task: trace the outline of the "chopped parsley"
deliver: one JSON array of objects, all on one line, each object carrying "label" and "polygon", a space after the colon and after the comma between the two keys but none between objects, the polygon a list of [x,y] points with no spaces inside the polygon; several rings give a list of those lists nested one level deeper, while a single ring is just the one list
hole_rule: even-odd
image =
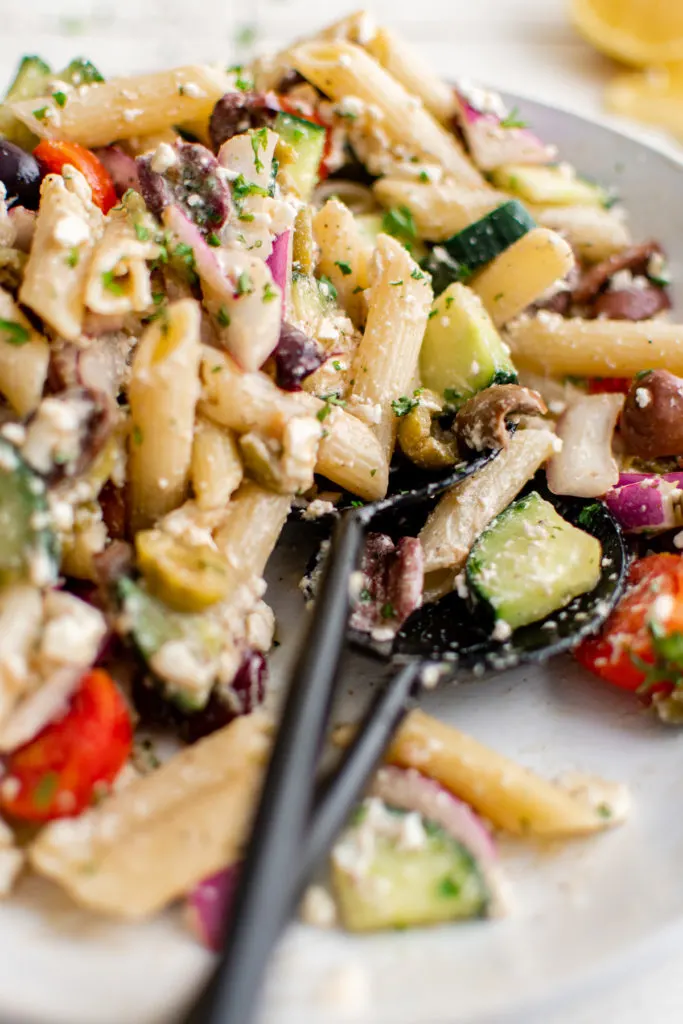
[{"label": "chopped parsley", "polygon": [[141,445],[143,441],[143,434],[141,428],[137,424],[133,426],[132,432],[132,436],[133,442],[137,445]]},{"label": "chopped parsley", "polygon": [[446,297],[445,302],[445,308],[449,310],[454,300],[454,296],[450,295]]},{"label": "chopped parsley", "polygon": [[417,229],[411,212],[409,208],[405,206],[401,206],[390,209],[386,212],[382,220],[382,230],[391,235],[404,242],[413,242],[417,240]]},{"label": "chopped parsley", "polygon": [[448,404],[457,404],[462,400],[463,396],[456,389],[452,388],[445,388],[443,394],[444,394],[444,398]]},{"label": "chopped parsley", "polygon": [[508,129],[520,129],[528,127],[528,122],[521,119],[517,106],[514,106],[510,112],[500,122],[500,127]]},{"label": "chopped parsley", "polygon": [[253,89],[253,79],[245,75],[245,68],[241,65],[235,65],[228,68],[228,73],[235,73],[235,87],[241,91],[249,91]]},{"label": "chopped parsley", "polygon": [[215,232],[211,232],[207,238],[207,242],[209,246],[214,247],[220,247],[221,243],[219,236]]},{"label": "chopped parsley", "polygon": [[602,818],[606,820],[610,819],[613,815],[612,809],[609,805],[605,803],[601,803],[596,807],[596,811],[598,815]]},{"label": "chopped parsley", "polygon": [[257,37],[257,27],[253,24],[246,24],[238,27],[235,32],[234,39],[235,46],[245,48],[253,45]]},{"label": "chopped parsley", "polygon": [[411,273],[410,278],[416,280],[422,280],[426,278],[426,276],[419,268],[415,267]]},{"label": "chopped parsley", "polygon": [[419,396],[424,389],[418,387],[413,393],[413,397],[404,395],[393,400],[391,404],[394,412],[397,417],[403,417],[419,405]]},{"label": "chopped parsley", "polygon": [[325,404],[317,411],[317,419],[322,423],[329,416],[334,406],[345,408],[346,402],[337,395],[333,393],[326,396],[320,396]]},{"label": "chopped parsley", "polygon": [[250,276],[247,271],[243,271],[239,276],[237,282],[237,295],[239,296],[251,294],[253,291],[253,284]]},{"label": "chopped parsley", "polygon": [[335,261],[335,267],[336,265],[344,276],[348,276],[352,274],[352,268],[348,262],[340,261]]},{"label": "chopped parsley", "polygon": [[241,173],[232,183],[232,193],[234,201],[237,203],[241,202],[248,197],[254,195],[265,196],[269,196],[269,191],[263,187],[247,181]]},{"label": "chopped parsley", "polygon": [[638,371],[635,375],[635,380],[639,381],[653,372],[651,369],[643,369],[645,370]]},{"label": "chopped parsley", "polygon": [[212,374],[216,374],[222,371],[223,367],[219,364],[214,366],[211,371]]},{"label": "chopped parsley", "polygon": [[278,297],[277,292],[272,286],[271,282],[268,281],[264,284],[262,296],[262,301],[265,303],[270,302],[274,300]]},{"label": "chopped parsley", "polygon": [[33,794],[33,801],[36,807],[43,810],[49,808],[56,795],[59,784],[60,775],[54,771],[49,771],[42,775],[34,789]]},{"label": "chopped parsley", "polygon": [[141,241],[146,241],[149,239],[150,235],[148,228],[143,224],[139,222],[135,222],[134,227],[135,234],[137,239]]},{"label": "chopped parsley", "polygon": [[504,292],[498,292],[494,297],[494,301],[497,302],[501,300],[504,296]]},{"label": "chopped parsley", "polygon": [[438,312],[439,311],[436,308],[432,309],[428,315],[428,320],[430,320],[436,316]]},{"label": "chopped parsley", "polygon": [[394,286],[394,287],[398,286],[402,286],[405,282],[402,279],[398,280],[389,282],[390,286]]},{"label": "chopped parsley", "polygon": [[368,602],[372,600],[372,596],[370,590],[367,588],[363,588],[360,592],[359,597],[360,602]]},{"label": "chopped parsley", "polygon": [[419,175],[419,181],[422,183],[430,183],[431,180],[429,174],[425,171],[421,171]]},{"label": "chopped parsley", "polygon": [[49,107],[45,106],[32,111],[33,115],[37,120],[42,121],[47,119],[48,115]]},{"label": "chopped parsley", "polygon": [[30,334],[29,330],[19,323],[15,321],[4,319],[0,319],[0,331],[4,336],[3,341],[16,347],[20,347],[27,343],[30,339]]},{"label": "chopped parsley", "polygon": [[449,876],[446,876],[440,880],[437,886],[437,891],[440,896],[447,898],[453,898],[458,896],[461,890],[459,885]]},{"label": "chopped parsley", "polygon": [[378,469],[374,468],[370,470],[370,476],[373,477],[376,475]]},{"label": "chopped parsley", "polygon": [[254,166],[257,173],[261,173],[264,169],[264,165],[259,155],[259,150],[267,150],[268,141],[267,128],[263,127],[251,133],[251,145],[254,156]]},{"label": "chopped parsley", "polygon": [[332,364],[333,368],[338,372],[342,372],[343,371],[343,367],[339,360],[334,360]]},{"label": "chopped parsley", "polygon": [[115,278],[113,271],[104,271],[101,276],[103,287],[114,295],[121,296],[125,293],[121,283]]},{"label": "chopped parsley", "polygon": [[363,287],[359,285],[354,288],[352,293],[353,295],[358,294],[364,291]]},{"label": "chopped parsley", "polygon": [[325,295],[334,301],[337,299],[337,289],[327,275],[321,274],[319,278],[319,284],[324,295]]},{"label": "chopped parsley", "polygon": [[395,612],[394,607],[390,602],[386,602],[381,608],[380,614],[383,619],[389,619],[395,617]]},{"label": "chopped parsley", "polygon": [[53,101],[61,108],[65,107],[67,100],[67,95],[62,91],[57,91],[52,94]]},{"label": "chopped parsley", "polygon": [[78,247],[73,247],[66,258],[66,262],[69,267],[74,268],[78,265],[80,257],[80,253]]},{"label": "chopped parsley", "polygon": [[231,320],[226,308],[225,305],[221,305],[218,311],[217,315],[217,319],[218,323],[221,327],[226,328],[230,326]]},{"label": "chopped parsley", "polygon": [[353,508],[360,508],[364,507],[364,505],[363,501],[359,500],[352,500],[349,505]]}]

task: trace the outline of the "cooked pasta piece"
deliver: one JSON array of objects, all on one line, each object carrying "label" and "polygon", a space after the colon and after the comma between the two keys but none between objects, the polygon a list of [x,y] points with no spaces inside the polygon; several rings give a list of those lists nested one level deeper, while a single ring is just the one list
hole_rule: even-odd
[{"label": "cooked pasta piece", "polygon": [[419,237],[436,242],[444,241],[507,200],[504,193],[481,187],[469,187],[449,177],[442,177],[439,167],[421,172],[431,180],[422,180],[418,177],[384,177],[375,182],[373,190],[378,200],[386,207],[405,207],[410,210]]},{"label": "cooked pasta piece", "polygon": [[336,199],[329,199],[313,219],[313,233],[320,250],[319,270],[331,280],[337,292],[339,303],[357,326],[363,325],[366,315],[366,299],[362,292],[369,285],[369,262],[372,255],[372,246],[362,235],[350,210]]},{"label": "cooked pasta piece", "polygon": [[683,325],[654,320],[636,322],[603,319],[587,320],[576,318],[567,319],[542,310],[536,317],[524,316],[508,325],[506,338],[519,365],[537,372],[558,376],[631,377],[642,369],[667,369],[678,375],[683,374]]},{"label": "cooked pasta piece", "polygon": [[26,693],[35,688],[37,681],[31,669],[30,660],[34,649],[40,637],[43,620],[42,598],[39,588],[24,584],[18,584],[4,589],[0,595],[0,724],[4,726],[19,701]]},{"label": "cooked pasta piece", "polygon": [[357,46],[343,42],[314,41],[296,46],[289,52],[294,68],[332,99],[336,101],[352,96],[377,110],[377,129],[387,135],[387,149],[401,148],[401,158],[408,159],[412,156],[431,156],[460,181],[474,185],[481,184],[483,180],[453,135],[449,134],[424,108],[417,97],[412,95],[368,54]]},{"label": "cooked pasta piece", "polygon": [[24,417],[34,412],[40,402],[47,376],[50,357],[48,341],[38,333],[16,304],[9,293],[0,288],[0,392],[8,401],[19,416]]},{"label": "cooked pasta piece", "polygon": [[76,142],[87,147],[105,146],[115,140],[132,138],[161,132],[175,125],[195,121],[207,122],[217,100],[231,89],[230,78],[223,72],[213,67],[194,65],[142,75],[131,76],[81,87],[68,91],[63,107],[51,96],[9,104],[12,113],[38,136]]},{"label": "cooked pasta piece", "polygon": [[510,439],[509,447],[477,473],[446,493],[429,516],[419,535],[424,553],[425,589],[432,599],[452,589],[455,576],[463,567],[473,543],[487,524],[505,508],[540,467],[556,450],[558,439],[549,429],[520,429]]},{"label": "cooked pasta piece", "polygon": [[228,505],[221,525],[213,535],[216,545],[240,579],[250,576],[261,577],[289,513],[292,496],[279,494],[246,480],[234,494]]},{"label": "cooked pasta piece", "polygon": [[529,210],[540,225],[556,231],[563,235],[580,257],[588,262],[595,263],[608,258],[632,243],[631,235],[621,210],[609,210],[594,206],[552,206],[538,207],[531,204],[527,204]]},{"label": "cooked pasta piece", "polygon": [[394,238],[380,234],[370,272],[372,282],[368,301],[369,309],[365,331],[355,356],[350,375],[353,382],[349,397],[348,409],[370,424],[381,444],[387,461],[391,460],[397,429],[397,418],[392,404],[409,390],[415,377],[418,357],[433,298],[433,294],[427,275],[423,274],[405,248]]},{"label": "cooked pasta piece", "polygon": [[262,712],[244,716],[180,752],[149,775],[139,779],[78,818],[50,823],[32,844],[28,855],[35,870],[57,882],[81,905],[122,918],[141,918],[151,915],[190,890],[196,883],[240,859],[269,750],[271,723]]},{"label": "cooked pasta piece", "polygon": [[602,814],[589,803],[574,796],[560,786],[544,779],[510,759],[485,746],[466,734],[415,709],[411,712],[399,729],[388,751],[387,760],[404,768],[413,768],[439,782],[446,788],[465,801],[496,827],[517,835],[533,835],[546,838],[579,836],[601,831],[618,823],[619,817]]},{"label": "cooked pasta piece", "polygon": [[199,508],[205,510],[223,508],[243,480],[243,468],[235,435],[231,430],[219,426],[204,417],[198,417],[195,428],[192,452],[191,469],[191,483]]},{"label": "cooked pasta piece", "polygon": [[389,29],[379,28],[364,45],[368,52],[410,93],[419,97],[427,110],[440,122],[449,127],[457,111],[457,106],[454,90],[433,72],[429,64],[406,42]]},{"label": "cooked pasta piece", "polygon": [[200,389],[198,373],[200,354],[200,311],[197,303],[188,299],[171,304],[162,318],[147,327],[135,353],[129,389],[131,424],[128,465],[132,527],[137,530],[151,525],[160,517],[180,505],[185,497],[190,475],[195,409]]},{"label": "cooked pasta piece", "polygon": [[141,312],[151,307],[152,299],[149,269],[145,261],[155,259],[161,251],[158,243],[154,241],[154,222],[142,211],[132,211],[122,205],[113,209],[106,219],[102,236],[96,245],[88,269],[85,293],[85,305],[94,312],[106,315],[124,314],[131,311]]},{"label": "cooked pasta piece", "polygon": [[243,373],[229,356],[208,347],[203,347],[201,371],[203,392],[199,407],[200,412],[215,422],[241,433],[254,430],[280,439],[286,423],[304,410],[317,416],[324,428],[318,451],[316,471],[367,500],[375,500],[385,495],[388,484],[388,462],[379,441],[368,426],[339,406],[304,392],[288,394],[281,391],[264,373]]},{"label": "cooked pasta piece", "polygon": [[54,330],[66,340],[75,341],[79,339],[83,326],[85,289],[90,260],[94,245],[102,230],[103,216],[90,200],[90,188],[78,171],[65,169],[64,176],[48,174],[42,184],[40,205],[36,222],[35,233],[19,296],[21,302],[32,309]]},{"label": "cooked pasta piece", "polygon": [[524,235],[471,280],[471,287],[479,295],[496,326],[500,327],[517,316],[532,303],[538,299],[556,282],[563,279],[574,266],[574,257],[570,244],[555,232],[545,228],[535,228]]}]

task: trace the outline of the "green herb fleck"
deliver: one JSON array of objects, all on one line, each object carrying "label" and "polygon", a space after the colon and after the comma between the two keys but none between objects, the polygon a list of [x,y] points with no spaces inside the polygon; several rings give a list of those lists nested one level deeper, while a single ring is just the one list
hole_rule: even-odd
[{"label": "green herb fleck", "polygon": [[352,293],[353,295],[358,294],[364,291],[363,287],[359,285],[354,288]]},{"label": "green herb fleck", "polygon": [[373,477],[376,475],[377,471],[377,469],[375,468],[370,470],[370,476]]},{"label": "green herb fleck", "polygon": [[143,224],[139,222],[134,223],[134,228],[135,234],[137,239],[141,241],[146,241],[149,239],[150,235],[148,228]]},{"label": "green herb fleck", "polygon": [[402,279],[398,280],[389,282],[390,286],[394,286],[394,287],[398,286],[402,286],[405,282]]},{"label": "green herb fleck", "polygon": [[409,397],[404,395],[393,400],[391,404],[394,412],[397,417],[403,417],[419,405],[419,399]]},{"label": "green herb fleck", "polygon": [[359,600],[366,603],[372,600],[372,596],[368,588],[363,588],[360,592],[359,596]]},{"label": "green herb fleck", "polygon": [[517,106],[514,106],[508,115],[500,121],[500,127],[508,129],[519,129],[528,127],[528,122],[521,119]]},{"label": "green herb fleck", "polygon": [[53,101],[61,108],[65,107],[67,100],[67,95],[62,91],[57,91],[52,94]]},{"label": "green herb fleck", "polygon": [[244,24],[237,28],[234,35],[234,42],[235,46],[245,48],[250,47],[255,41],[257,37],[257,27],[253,24]]},{"label": "green herb fleck", "polygon": [[330,298],[334,302],[337,298],[337,289],[327,275],[321,274],[319,278],[319,285],[323,294]]},{"label": "green herb fleck", "polygon": [[452,295],[450,295],[446,297],[445,303],[445,307],[447,310],[450,309],[451,305],[453,304],[454,298]]},{"label": "green herb fleck", "polygon": [[638,382],[653,372],[652,369],[643,369],[645,370],[638,371],[635,375],[634,379]]},{"label": "green herb fleck", "polygon": [[497,302],[501,300],[503,298],[504,294],[503,292],[498,292],[494,297],[494,301]]},{"label": "green herb fleck", "polygon": [[338,372],[339,372],[343,371],[343,367],[339,360],[334,360],[332,364],[333,368]]},{"label": "green herb fleck", "polygon": [[227,69],[228,73],[235,73],[235,87],[241,91],[249,91],[253,89],[253,78],[249,77],[242,65],[234,65]]},{"label": "green herb fleck", "polygon": [[74,268],[78,265],[80,257],[80,253],[78,247],[73,247],[66,258],[66,262],[69,267]]},{"label": "green herb fleck", "polygon": [[452,404],[457,404],[462,400],[463,396],[456,389],[452,388],[446,388],[443,393],[445,399],[447,403]]},{"label": "green herb fleck", "polygon": [[439,895],[445,898],[454,898],[459,896],[461,890],[459,885],[449,876],[446,876],[440,880],[437,886],[437,891]]},{"label": "green herb fleck", "polygon": [[143,441],[143,433],[140,427],[137,424],[133,426],[132,432],[132,436],[133,442],[137,445],[141,445]]},{"label": "green herb fleck", "polygon": [[37,120],[42,121],[47,118],[49,109],[48,106],[44,106],[33,111],[33,115]]},{"label": "green herb fleck", "polygon": [[214,366],[211,371],[212,374],[216,374],[222,371],[223,367],[219,364]]},{"label": "green herb fleck", "polygon": [[429,174],[424,170],[419,173],[419,181],[422,183],[430,183],[431,180]]},{"label": "green herb fleck", "polygon": [[253,284],[250,276],[247,271],[243,271],[238,277],[237,286],[237,295],[239,296],[251,294],[253,291]]},{"label": "green herb fleck", "polygon": [[339,268],[343,276],[348,276],[352,274],[352,269],[349,263],[342,261],[335,261],[335,265]]},{"label": "green herb fleck", "polygon": [[266,150],[268,142],[267,128],[264,127],[251,133],[251,145],[254,156],[254,166],[257,173],[261,173],[264,169],[264,165],[259,155],[259,150]]},{"label": "green herb fleck", "polygon": [[30,331],[18,322],[4,319],[0,319],[0,332],[3,333],[5,342],[19,348],[30,340]]},{"label": "green herb fleck", "polygon": [[221,243],[219,236],[215,232],[211,232],[207,238],[207,242],[209,246],[214,247],[220,247]]},{"label": "green herb fleck", "polygon": [[124,294],[124,290],[120,282],[115,277],[113,271],[104,271],[101,276],[103,287],[114,295],[121,296]]},{"label": "green herb fleck", "polygon": [[395,617],[395,611],[393,606],[391,602],[387,602],[382,606],[380,614],[383,619],[389,619]]},{"label": "green herb fleck", "polygon": [[409,208],[405,206],[400,206],[389,210],[385,213],[382,222],[382,230],[391,235],[404,242],[413,242],[417,240],[417,229],[411,212]]},{"label": "green herb fleck", "polygon": [[56,794],[59,783],[59,774],[54,771],[50,771],[42,775],[33,792],[33,802],[38,809],[45,810],[50,806]]},{"label": "green herb fleck", "polygon": [[364,505],[363,501],[359,500],[352,500],[349,505],[353,508],[360,508],[364,507]]},{"label": "green herb fleck", "polygon": [[326,396],[320,396],[325,404],[317,412],[317,418],[321,423],[328,417],[332,410],[333,405],[334,406],[345,408],[346,402],[337,395],[333,393]]},{"label": "green herb fleck", "polygon": [[426,278],[426,275],[420,270],[416,266],[411,273],[410,278],[416,280],[422,280]]},{"label": "green herb fleck", "polygon": [[428,315],[428,320],[430,320],[435,317],[438,313],[438,311],[436,308],[432,309]]},{"label": "green herb fleck", "polygon": [[596,811],[598,815],[602,818],[606,820],[610,819],[613,815],[612,809],[609,805],[605,803],[601,803],[596,807]]},{"label": "green herb fleck", "polygon": [[219,325],[223,328],[229,327],[231,322],[230,317],[225,305],[221,305],[218,311],[217,316],[217,320]]},{"label": "green herb fleck", "polygon": [[268,281],[264,284],[262,296],[262,301],[265,303],[270,302],[277,299],[278,295],[277,291],[272,287],[271,282]]}]

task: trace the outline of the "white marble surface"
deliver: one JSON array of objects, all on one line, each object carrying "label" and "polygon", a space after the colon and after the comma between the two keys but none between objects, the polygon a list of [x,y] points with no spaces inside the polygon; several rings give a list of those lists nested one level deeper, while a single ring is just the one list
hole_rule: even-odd
[{"label": "white marble surface", "polygon": [[[247,56],[254,46],[274,47],[290,37],[302,35],[352,8],[342,0],[250,0],[85,0],[0,0],[0,80],[8,79],[21,53],[37,53],[58,66],[77,54],[87,55],[107,74],[197,60],[228,61]],[[564,0],[376,0],[368,5],[379,18],[407,34],[443,75],[466,75],[588,115],[600,114],[600,93],[615,66],[586,47],[567,23]],[[527,1024],[642,1024],[644,1019],[659,1024],[678,1024],[683,1018],[683,950],[676,956],[643,963],[642,969],[573,1000],[562,1012],[536,1018]],[[656,133],[640,131],[644,137],[683,156],[683,149]],[[648,883],[644,878],[642,889],[634,898],[645,898]]]}]

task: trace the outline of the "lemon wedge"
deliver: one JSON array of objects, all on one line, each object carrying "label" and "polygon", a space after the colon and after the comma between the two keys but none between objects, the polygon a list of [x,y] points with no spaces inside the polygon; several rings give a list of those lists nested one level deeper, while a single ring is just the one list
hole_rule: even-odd
[{"label": "lemon wedge", "polygon": [[600,51],[625,62],[639,66],[657,65],[683,60],[683,3],[679,0],[572,0],[571,7],[572,20],[581,34]]},{"label": "lemon wedge", "polygon": [[679,64],[665,68],[642,72],[633,72],[617,76],[607,85],[605,93],[605,102],[608,109],[615,113],[667,129],[678,136],[683,138],[683,65]]}]

